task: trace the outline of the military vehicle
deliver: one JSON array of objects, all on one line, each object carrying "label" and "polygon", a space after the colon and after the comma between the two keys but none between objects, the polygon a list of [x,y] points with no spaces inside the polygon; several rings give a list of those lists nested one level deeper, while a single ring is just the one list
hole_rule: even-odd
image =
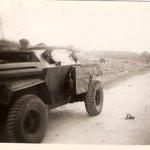
[{"label": "military vehicle", "polygon": [[97,64],[84,65],[80,64],[74,52],[66,48],[46,47],[33,47],[26,50],[1,50],[0,53],[0,123],[5,122],[5,130],[8,142],[29,143],[38,143],[42,141],[46,132],[48,117],[48,107],[50,110],[68,103],[71,103],[83,101],[87,112],[90,116],[94,116],[99,115],[101,111],[103,106],[103,91],[101,83],[99,76],[100,72]]}]

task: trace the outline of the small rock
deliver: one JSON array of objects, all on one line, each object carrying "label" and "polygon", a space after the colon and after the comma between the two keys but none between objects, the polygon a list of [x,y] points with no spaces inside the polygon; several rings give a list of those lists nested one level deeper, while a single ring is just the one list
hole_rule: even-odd
[{"label": "small rock", "polygon": [[57,133],[55,136],[59,136]]},{"label": "small rock", "polygon": [[132,87],[132,85],[128,85],[128,87]]},{"label": "small rock", "polygon": [[125,119],[127,119],[125,120],[130,119],[134,120],[135,118],[135,116],[134,116],[129,113],[127,113]]}]

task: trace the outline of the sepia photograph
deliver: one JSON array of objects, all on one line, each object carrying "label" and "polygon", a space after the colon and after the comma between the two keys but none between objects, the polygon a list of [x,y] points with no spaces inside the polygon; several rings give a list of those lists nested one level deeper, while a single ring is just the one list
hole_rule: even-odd
[{"label": "sepia photograph", "polygon": [[0,0],[0,144],[37,143],[45,144],[82,145],[90,146],[119,145],[131,146],[132,145],[150,145],[150,122],[149,118],[150,114],[150,1],[124,1],[61,1],[39,0]]}]

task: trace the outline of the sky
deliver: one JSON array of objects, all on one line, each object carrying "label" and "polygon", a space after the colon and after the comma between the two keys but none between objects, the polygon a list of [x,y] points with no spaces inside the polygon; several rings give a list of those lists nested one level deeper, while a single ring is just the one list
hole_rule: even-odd
[{"label": "sky", "polygon": [[[0,18],[4,34],[4,38],[15,41],[19,41],[19,39],[24,38],[29,39],[31,44],[35,44],[43,42],[49,45],[63,45],[65,46],[70,45],[87,50],[95,49],[102,50],[112,50],[141,52],[144,51],[150,51],[150,2],[114,2],[106,1],[108,2],[98,1],[71,1],[73,2],[65,1],[34,0],[0,0]],[[0,31],[0,38],[2,38],[2,35]]]}]

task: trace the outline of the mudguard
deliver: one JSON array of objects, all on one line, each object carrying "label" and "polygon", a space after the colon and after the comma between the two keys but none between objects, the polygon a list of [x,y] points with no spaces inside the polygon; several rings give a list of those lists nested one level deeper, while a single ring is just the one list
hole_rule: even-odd
[{"label": "mudguard", "polygon": [[12,97],[14,93],[27,89],[34,86],[40,85],[44,84],[42,85],[45,85],[45,81],[41,79],[37,78],[33,79],[28,79],[12,80],[8,80],[3,82],[2,94],[1,94],[2,96],[0,98],[0,103],[4,104],[8,104],[10,102],[11,98]]},{"label": "mudguard", "polygon": [[44,83],[45,81],[41,79],[36,78],[34,79],[30,78],[32,79],[26,79],[10,81],[9,81],[8,85],[9,83],[9,89],[13,92],[14,92],[24,89],[37,85]]}]

